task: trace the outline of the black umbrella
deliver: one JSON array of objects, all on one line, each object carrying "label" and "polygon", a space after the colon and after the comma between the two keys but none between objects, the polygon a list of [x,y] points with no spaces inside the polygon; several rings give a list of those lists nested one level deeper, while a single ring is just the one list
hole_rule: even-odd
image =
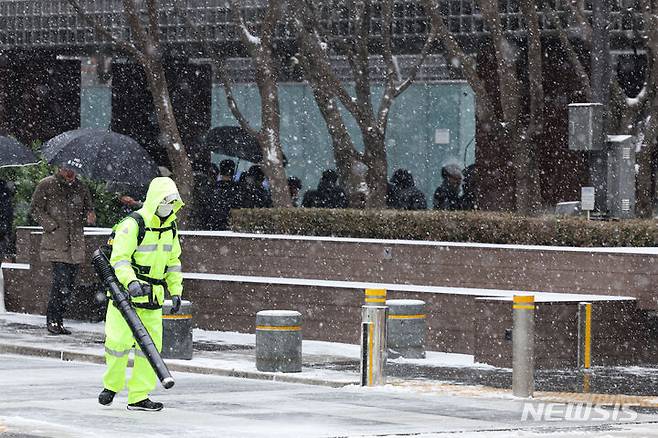
[{"label": "black umbrella", "polygon": [[39,161],[31,150],[14,139],[9,137],[0,136],[0,167],[24,166],[23,165],[35,164]]},{"label": "black umbrella", "polygon": [[262,154],[256,138],[240,127],[236,126],[223,126],[210,129],[206,136],[206,143],[211,150],[229,156],[256,163],[262,161]]},{"label": "black umbrella", "polygon": [[55,137],[44,144],[42,148],[43,155],[50,164],[69,167],[81,175],[92,179],[143,186],[148,185],[152,178],[158,176],[158,168],[152,159],[139,143],[127,136],[102,129],[80,129],[66,132]]}]

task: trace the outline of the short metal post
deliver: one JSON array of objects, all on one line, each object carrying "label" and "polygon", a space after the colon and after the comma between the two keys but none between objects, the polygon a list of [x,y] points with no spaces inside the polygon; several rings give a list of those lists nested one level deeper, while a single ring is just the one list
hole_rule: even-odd
[{"label": "short metal post", "polygon": [[515,295],[513,299],[513,382],[512,387],[513,395],[519,397],[532,397],[534,389],[534,296],[517,296]]},{"label": "short metal post", "polygon": [[386,384],[385,368],[387,357],[386,325],[388,312],[388,307],[384,306],[363,305],[362,308],[361,343],[361,386],[374,386]]},{"label": "short metal post", "polygon": [[591,367],[591,336],[592,304],[587,302],[581,302],[578,306],[578,367],[587,370]]}]

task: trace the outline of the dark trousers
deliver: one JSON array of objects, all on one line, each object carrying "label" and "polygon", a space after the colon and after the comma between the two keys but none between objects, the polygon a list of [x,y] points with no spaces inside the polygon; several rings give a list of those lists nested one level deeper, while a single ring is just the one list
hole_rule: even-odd
[{"label": "dark trousers", "polygon": [[50,291],[47,312],[47,319],[48,323],[57,323],[61,324],[63,321],[63,315],[66,309],[74,285],[75,279],[79,269],[79,265],[57,262],[52,262],[53,275],[52,280],[52,286]]}]

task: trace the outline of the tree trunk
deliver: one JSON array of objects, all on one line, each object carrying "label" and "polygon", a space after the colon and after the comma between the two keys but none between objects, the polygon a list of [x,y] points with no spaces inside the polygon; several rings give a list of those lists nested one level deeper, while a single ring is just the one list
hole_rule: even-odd
[{"label": "tree trunk", "polygon": [[325,121],[326,126],[332,140],[334,157],[341,186],[346,190],[351,207],[356,208],[363,208],[365,201],[364,197],[366,195],[361,191],[366,183],[365,174],[359,168],[358,164],[365,166],[358,158],[360,154],[356,151],[338,108],[332,100],[331,96],[326,93],[318,87],[313,87],[314,96],[319,109]]},{"label": "tree trunk", "polygon": [[257,137],[263,157],[264,170],[269,179],[273,205],[280,208],[292,207],[292,203],[285,170],[283,166],[283,157],[280,139],[280,114],[277,83],[274,74],[271,69],[273,62],[272,55],[269,48],[261,47],[261,51],[256,60],[256,81],[259,89],[261,101],[261,129]]},{"label": "tree trunk", "polygon": [[652,217],[656,195],[654,184],[655,184],[656,152],[656,143],[658,136],[658,120],[656,120],[658,113],[658,93],[653,98],[644,128],[640,134],[643,143],[641,150],[637,155],[637,163],[639,167],[639,171],[637,177],[637,185],[636,214],[640,217]]},{"label": "tree trunk", "polygon": [[148,84],[151,92],[160,130],[159,141],[167,152],[172,168],[172,172],[181,196],[186,204],[186,208],[182,210],[179,216],[179,220],[182,227],[190,227],[189,216],[194,209],[193,194],[194,181],[191,164],[182,142],[171,103],[163,65],[160,61],[150,59],[144,66]]},{"label": "tree trunk", "polygon": [[516,211],[521,214],[528,215],[535,213],[538,207],[541,203],[541,193],[540,186],[538,181],[536,168],[532,154],[533,144],[533,139],[528,137],[527,130],[520,128],[520,130],[514,129],[507,135],[509,144],[514,146],[512,148],[515,152],[513,155],[513,162],[516,185],[515,187]]},{"label": "tree trunk", "polygon": [[652,157],[655,147],[651,147],[647,144],[645,144],[641,151],[637,155],[637,164],[639,168],[639,171],[637,175],[637,183],[636,216],[646,218],[651,217],[653,208],[652,203],[652,191],[653,182],[652,167],[654,163]]},{"label": "tree trunk", "polygon": [[387,189],[387,156],[385,146],[385,135],[381,133],[375,128],[368,130],[367,128],[362,131],[365,148],[364,161],[368,169],[366,175],[366,180],[368,193],[366,206],[369,208],[386,208],[385,198]]}]

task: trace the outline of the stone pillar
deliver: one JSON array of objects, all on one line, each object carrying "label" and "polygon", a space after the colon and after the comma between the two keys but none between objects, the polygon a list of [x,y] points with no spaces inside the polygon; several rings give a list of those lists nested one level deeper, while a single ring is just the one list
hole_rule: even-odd
[{"label": "stone pillar", "polygon": [[170,359],[180,359],[191,360],[193,356],[193,329],[192,306],[190,301],[183,300],[179,312],[175,314],[170,313],[172,302],[171,300],[166,300],[163,305],[162,311],[163,327],[163,344],[161,354],[163,358]]},{"label": "stone pillar", "polygon": [[426,317],[424,308],[425,302],[421,300],[406,300],[387,300],[386,304],[389,308],[387,327],[387,333],[389,356],[393,358],[400,357],[415,359],[420,359],[425,358]]},{"label": "stone pillar", "polygon": [[302,316],[300,312],[289,310],[266,310],[257,312],[256,319],[256,367],[259,371],[274,372],[301,372],[302,368]]}]

